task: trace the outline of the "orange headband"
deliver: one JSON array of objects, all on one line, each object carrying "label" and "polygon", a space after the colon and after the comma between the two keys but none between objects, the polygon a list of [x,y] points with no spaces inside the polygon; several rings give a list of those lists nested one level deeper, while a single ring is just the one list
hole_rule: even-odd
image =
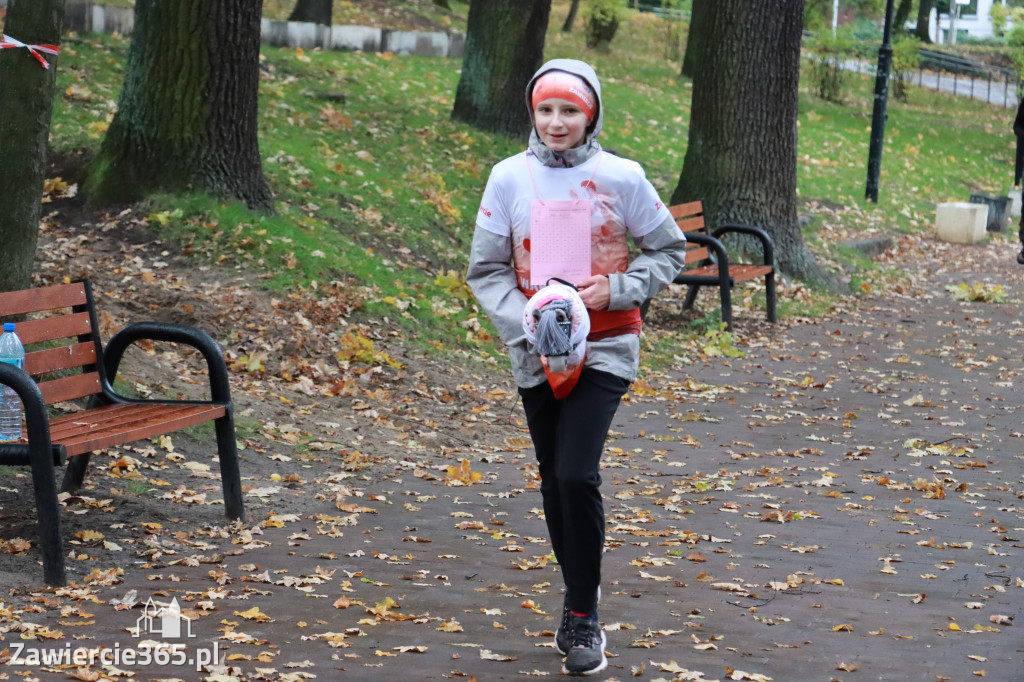
[{"label": "orange headband", "polygon": [[597,109],[597,102],[593,90],[583,79],[573,74],[561,71],[549,71],[540,77],[536,82],[533,89],[531,99],[534,111],[542,101],[551,98],[559,98],[575,103],[586,114],[588,121],[592,121]]}]

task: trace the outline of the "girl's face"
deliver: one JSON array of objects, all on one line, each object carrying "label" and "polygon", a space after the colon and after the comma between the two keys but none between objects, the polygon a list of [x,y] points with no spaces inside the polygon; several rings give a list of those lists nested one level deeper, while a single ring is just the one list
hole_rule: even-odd
[{"label": "girl's face", "polygon": [[558,98],[549,98],[540,102],[534,111],[535,125],[539,137],[546,146],[554,151],[562,151],[582,145],[585,139],[586,129],[589,122],[585,113],[578,105],[570,101]]}]

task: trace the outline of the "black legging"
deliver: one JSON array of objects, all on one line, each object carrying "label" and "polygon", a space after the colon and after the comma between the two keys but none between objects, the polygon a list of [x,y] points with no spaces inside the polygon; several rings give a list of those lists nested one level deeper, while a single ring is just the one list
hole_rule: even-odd
[{"label": "black legging", "polygon": [[569,608],[580,613],[590,613],[596,608],[597,590],[600,584],[605,525],[599,468],[607,433],[622,396],[628,391],[630,381],[605,372],[585,368],[571,394],[562,400],[556,400],[547,383],[531,388],[519,389],[538,460],[544,511],[553,550],[563,574]]}]

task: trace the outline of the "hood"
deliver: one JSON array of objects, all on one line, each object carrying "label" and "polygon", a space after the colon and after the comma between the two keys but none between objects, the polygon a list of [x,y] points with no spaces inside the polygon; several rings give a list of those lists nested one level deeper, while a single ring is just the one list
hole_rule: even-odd
[{"label": "hood", "polygon": [[[527,86],[525,94],[525,102],[531,118],[531,131],[529,148],[545,165],[570,167],[579,165],[601,151],[597,138],[603,128],[603,103],[600,82],[594,69],[583,61],[571,59],[553,59],[545,63],[533,76]],[[541,142],[536,132],[532,103],[532,92],[537,79],[549,71],[564,71],[583,78],[593,89],[598,101],[597,115],[588,127],[583,146],[560,152],[553,152]]]}]

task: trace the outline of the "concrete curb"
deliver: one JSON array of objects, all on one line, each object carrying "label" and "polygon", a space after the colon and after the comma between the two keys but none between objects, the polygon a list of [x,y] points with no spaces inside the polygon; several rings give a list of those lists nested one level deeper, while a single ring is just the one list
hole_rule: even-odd
[{"label": "concrete curb", "polygon": [[[262,19],[261,40],[263,44],[279,47],[311,49],[317,48],[340,51],[391,52],[395,54],[462,58],[465,46],[465,35],[460,33],[396,31],[366,26],[327,26],[306,22],[291,22]],[[82,33],[117,33],[130,36],[134,22],[134,10],[70,0],[65,11],[64,30]]]}]

